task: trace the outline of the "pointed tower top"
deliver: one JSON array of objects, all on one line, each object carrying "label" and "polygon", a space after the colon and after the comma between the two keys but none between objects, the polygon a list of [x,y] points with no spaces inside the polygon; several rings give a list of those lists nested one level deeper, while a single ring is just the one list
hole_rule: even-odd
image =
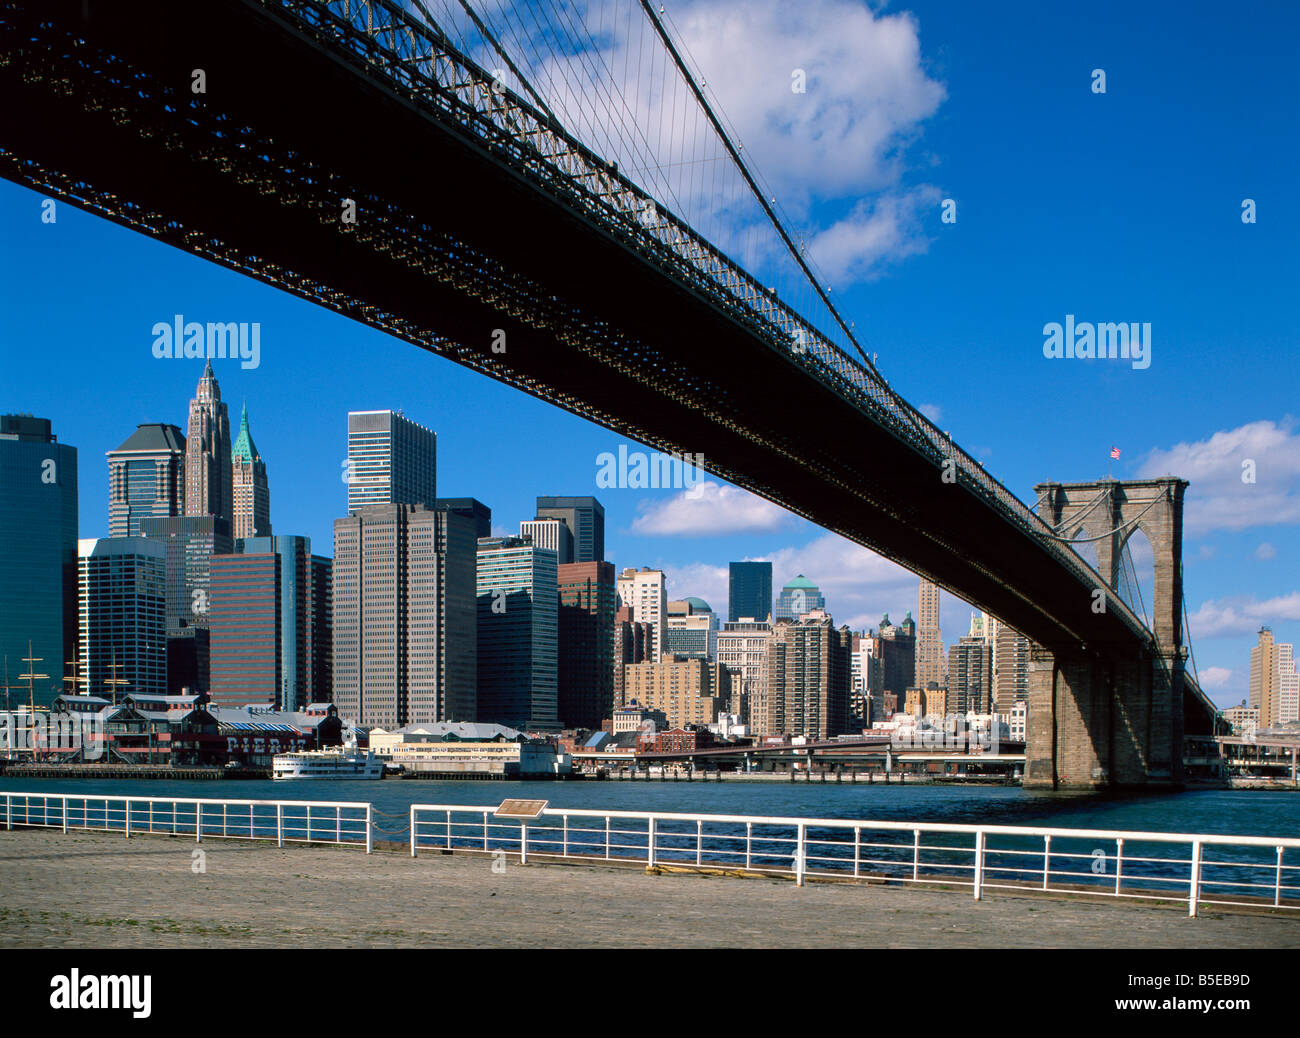
[{"label": "pointed tower top", "polygon": [[232,447],[232,460],[242,460],[248,462],[261,459],[251,436],[247,407],[245,401],[241,413],[239,433]]}]

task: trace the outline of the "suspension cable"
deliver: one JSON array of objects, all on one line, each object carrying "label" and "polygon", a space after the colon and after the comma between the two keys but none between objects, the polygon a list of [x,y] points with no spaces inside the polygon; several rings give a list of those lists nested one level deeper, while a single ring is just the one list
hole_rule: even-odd
[{"label": "suspension cable", "polygon": [[1046,536],[1066,544],[1076,544],[1089,543],[1102,540],[1135,525],[1152,507],[1161,502],[1162,498],[1158,497],[1153,500],[1134,518],[1107,532],[1098,536],[1087,538],[1076,538],[1061,537],[1049,531]]},{"label": "suspension cable", "polygon": [[857,339],[850,325],[839,312],[811,270],[770,204],[685,63],[680,53],[648,0],[640,0],[641,5],[731,158],[790,253],[836,322],[862,358],[868,369],[879,377],[879,372]]}]

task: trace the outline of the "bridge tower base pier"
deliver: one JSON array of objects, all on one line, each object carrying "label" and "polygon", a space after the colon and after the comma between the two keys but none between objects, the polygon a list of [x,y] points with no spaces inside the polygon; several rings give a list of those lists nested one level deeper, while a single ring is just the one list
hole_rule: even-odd
[{"label": "bridge tower base pier", "polygon": [[1182,659],[1175,657],[1112,662],[1083,654],[1064,656],[1031,644],[1027,712],[1025,788],[1072,790],[1161,787],[1182,785]]}]

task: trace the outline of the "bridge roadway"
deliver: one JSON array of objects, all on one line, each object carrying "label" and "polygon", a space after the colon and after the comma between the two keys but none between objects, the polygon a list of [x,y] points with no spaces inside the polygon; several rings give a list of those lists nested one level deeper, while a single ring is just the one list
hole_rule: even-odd
[{"label": "bridge roadway", "polygon": [[[464,78],[490,85],[492,77],[398,17],[389,3],[340,3],[305,0],[209,0],[201,5],[145,0],[125,6],[100,0],[3,0],[0,4],[0,82],[9,100],[0,112],[0,174],[327,306],[492,376],[662,451],[703,455],[705,468],[924,575],[1047,646],[1141,656],[1151,635],[1113,593],[1104,612],[1094,613],[1092,591],[1103,584],[1076,556],[1045,538],[1041,522],[874,376],[826,346],[800,351],[759,316],[776,305],[752,285],[740,285],[748,310],[688,271],[635,223],[619,223],[594,206],[592,180],[565,173],[581,158],[591,168],[601,161],[572,140],[538,129],[522,100],[504,94],[521,132],[510,138]],[[417,53],[440,49],[439,69],[452,68],[461,85],[418,84],[395,60],[408,38]],[[358,201],[358,224],[340,223],[344,197]],[[401,24],[401,32],[365,31],[367,19]],[[207,93],[191,94],[192,69],[206,73]],[[505,353],[490,350],[496,328],[506,331]],[[608,192],[634,190],[610,172]],[[956,460],[954,481],[944,480],[944,458]],[[140,328],[139,350],[149,348],[148,328]]]}]

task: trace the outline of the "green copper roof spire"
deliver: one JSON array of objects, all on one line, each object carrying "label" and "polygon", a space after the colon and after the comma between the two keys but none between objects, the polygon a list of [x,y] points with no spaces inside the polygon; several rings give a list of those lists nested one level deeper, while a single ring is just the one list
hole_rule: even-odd
[{"label": "green copper roof spire", "polygon": [[232,447],[232,458],[250,462],[254,460],[260,460],[260,456],[252,439],[249,424],[247,408],[245,401],[241,415],[239,433]]}]

